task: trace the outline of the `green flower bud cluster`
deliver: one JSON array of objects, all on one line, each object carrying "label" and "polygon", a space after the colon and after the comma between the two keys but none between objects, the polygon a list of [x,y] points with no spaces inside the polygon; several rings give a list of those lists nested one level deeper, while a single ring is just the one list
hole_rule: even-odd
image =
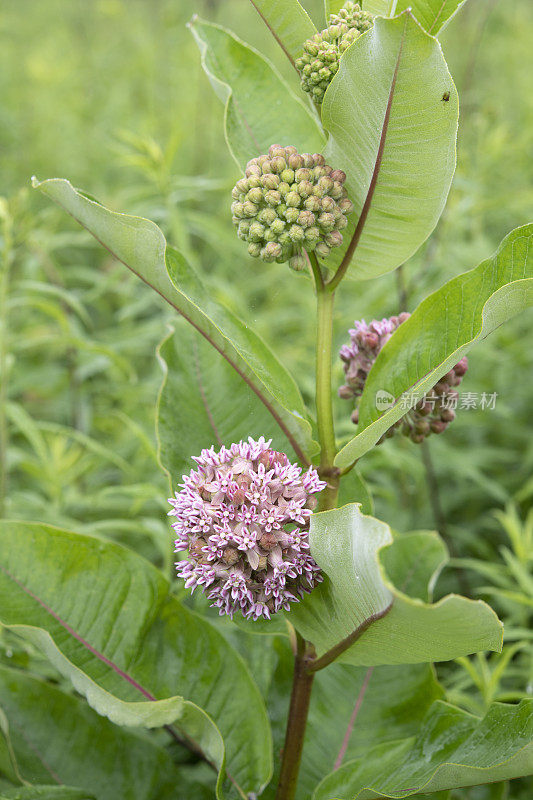
[{"label": "green flower bud cluster", "polygon": [[326,90],[338,70],[340,58],[346,50],[358,37],[373,25],[373,16],[361,9],[358,3],[348,2],[337,14],[330,15],[328,27],[316,34],[305,42],[303,46],[303,54],[296,61],[296,66],[301,76],[302,88],[309,93],[317,104],[321,104]]},{"label": "green flower bud cluster", "polygon": [[314,251],[318,257],[327,257],[332,249],[343,243],[342,231],[348,224],[347,216],[354,209],[344,187],[345,173],[328,167],[322,154],[298,153],[295,147],[274,144],[269,149],[268,154],[251,159],[246,166],[245,176],[238,181],[233,189],[231,210],[239,238],[248,242],[248,253],[267,262],[288,262],[293,269],[300,270],[307,264],[302,251]]}]

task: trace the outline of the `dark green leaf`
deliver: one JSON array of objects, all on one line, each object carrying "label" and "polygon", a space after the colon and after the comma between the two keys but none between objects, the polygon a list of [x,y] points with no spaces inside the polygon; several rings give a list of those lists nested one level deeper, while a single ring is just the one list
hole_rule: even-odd
[{"label": "dark green leaf", "polygon": [[482,720],[459,709],[439,701],[432,706],[420,731],[415,737],[377,746],[325,778],[315,791],[312,800],[370,800],[378,795],[393,798],[401,798],[420,793],[493,782],[530,774],[533,770],[533,700],[524,700],[517,706],[494,703]]},{"label": "dark green leaf", "polygon": [[[312,641],[320,658],[330,653],[343,662],[367,666],[449,660],[461,655],[487,649],[501,650],[502,626],[492,609],[483,603],[454,595],[447,596],[434,605],[428,605],[420,599],[422,582],[428,582],[432,572],[441,568],[444,553],[432,533],[413,534],[403,543],[401,535],[394,544],[389,527],[381,521],[362,514],[355,504],[338,509],[314,514],[311,519],[310,539],[313,556],[327,577],[286,616],[307,640]],[[394,585],[379,562],[378,552],[388,545],[392,545],[387,556],[387,568],[399,585]],[[360,638],[353,638],[372,621]]]},{"label": "dark green leaf", "polygon": [[181,778],[167,752],[147,738],[118,727],[96,713],[82,700],[27,674],[0,666],[0,700],[9,721],[14,751],[21,777],[32,784],[58,783],[77,786],[98,800],[169,800],[176,797],[176,788]]},{"label": "dark green leaf", "polygon": [[257,51],[238,39],[228,30],[196,18],[189,24],[201,51],[203,66],[216,93],[225,105],[225,131],[227,143],[231,153],[241,168],[252,158],[268,152],[270,144],[293,145],[301,152],[320,152],[324,145],[325,140],[316,120],[302,99],[295,95],[273,66]]},{"label": "dark green leaf", "polygon": [[182,255],[168,246],[160,229],[149,220],[110,211],[93,200],[89,200],[63,179],[51,179],[34,185],[60,205],[89,231],[117,258],[157,292],[201,333],[237,372],[262,401],[291,441],[302,460],[306,461],[316,451],[302,398],[295,381],[260,337],[222,305],[216,303]]},{"label": "dark green leaf", "polygon": [[461,359],[476,342],[482,340],[503,323],[533,304],[533,260],[531,244],[533,236],[533,223],[514,230],[504,239],[495,255],[481,263],[478,267],[451,280],[424,300],[407,321],[402,324],[380,353],[368,377],[360,405],[360,420],[356,436],[338,453],[335,463],[340,467],[346,466],[369,450],[391,426],[406,413],[400,401],[381,414],[376,410],[375,399],[377,391],[389,392],[398,402],[403,393],[424,396],[445,373]]},{"label": "dark green leaf", "polygon": [[346,52],[341,61],[339,70],[326,92],[322,108],[322,122],[331,135],[326,150],[328,161],[333,167],[342,169],[347,173],[346,188],[355,205],[350,225],[343,234],[347,245],[356,229],[358,241],[351,267],[352,278],[371,278],[393,270],[410,257],[431,233],[444,207],[454,171],[458,108],[457,93],[437,41],[425,33],[409,13],[405,13],[394,19],[377,19],[372,29],[359,38]]},{"label": "dark green leaf", "polygon": [[0,523],[0,622],[36,645],[97,711],[119,725],[153,727],[176,723],[181,735],[187,736],[222,771],[226,752],[229,774],[246,791],[258,791],[270,777],[272,759],[269,727],[263,701],[242,659],[212,626],[180,605],[169,593],[168,583],[150,563],[121,546],[37,524],[8,522]]}]

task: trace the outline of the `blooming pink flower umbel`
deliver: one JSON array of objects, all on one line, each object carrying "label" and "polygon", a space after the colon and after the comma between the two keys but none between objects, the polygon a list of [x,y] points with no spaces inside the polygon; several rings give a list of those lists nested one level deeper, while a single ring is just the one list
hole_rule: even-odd
[{"label": "blooming pink flower umbel", "polygon": [[270,442],[261,437],[258,441],[252,439],[218,450],[204,449],[199,457],[194,457],[198,467],[185,476],[178,492],[169,501],[173,508],[168,514],[176,518],[172,524],[176,533],[175,552],[188,550],[189,559],[177,561],[177,573],[193,591],[199,585],[222,615],[240,612],[247,618],[270,618],[270,614],[286,608],[322,580],[319,568],[309,553],[308,529],[309,519],[317,501],[313,496],[326,486],[312,466],[305,472],[297,465],[291,464],[287,456],[270,448]]}]

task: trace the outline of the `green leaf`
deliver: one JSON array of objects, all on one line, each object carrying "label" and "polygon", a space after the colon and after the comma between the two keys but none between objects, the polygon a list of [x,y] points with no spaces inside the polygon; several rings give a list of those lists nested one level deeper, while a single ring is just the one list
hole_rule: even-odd
[{"label": "green leaf", "polygon": [[340,484],[338,499],[338,505],[342,506],[352,502],[359,503],[363,514],[373,515],[374,511],[374,501],[368,485],[359,471],[355,468],[350,471],[349,475],[343,477]]},{"label": "green leaf", "polygon": [[293,93],[289,86],[271,64],[260,53],[237,38],[229,31],[217,25],[196,18],[189,24],[202,56],[202,64],[219,99],[225,103],[225,135],[230,152],[241,169],[252,158],[268,152],[269,146],[274,143],[296,146],[299,151],[319,152],[323,148],[325,140],[316,120],[302,99]]},{"label": "green leaf", "polygon": [[498,781],[531,774],[533,762],[533,700],[524,700],[518,706],[493,703],[482,720],[460,709],[439,701],[432,706],[418,736],[375,747],[328,776],[320,783],[313,795],[313,800],[367,800],[379,796],[401,798],[422,792],[437,791]]},{"label": "green leaf", "polygon": [[158,348],[158,357],[165,373],[159,397],[157,415],[157,428],[160,461],[169,474],[173,485],[192,467],[191,454],[199,454],[203,448],[209,448],[213,443],[221,445],[263,436],[273,439],[273,448],[290,453],[291,444],[283,435],[264,405],[223,359],[219,357],[202,337],[183,321],[178,321],[175,332],[169,333]]},{"label": "green leaf", "polygon": [[228,773],[244,792],[259,791],[270,777],[272,760],[269,725],[263,701],[243,661],[213,626],[180,605],[169,593],[169,585],[157,568],[122,546],[36,524],[4,521],[0,526],[0,623],[34,643],[99,713],[121,726],[154,727],[176,723],[181,737],[187,738],[222,772],[226,753]]},{"label": "green leaf", "polygon": [[[482,650],[502,650],[502,626],[492,609],[482,602],[451,595],[430,606],[420,599],[422,582],[433,582],[432,573],[442,567],[443,550],[435,541],[436,534],[420,532],[403,542],[401,536],[394,540],[388,525],[364,514],[353,504],[339,509],[314,514],[311,519],[310,534],[311,552],[326,576],[325,580],[287,614],[289,620],[307,640],[313,642],[324,665],[334,659],[355,665],[367,666],[441,661]],[[386,556],[388,572],[393,575],[397,585],[393,584],[380,563],[377,553],[388,544],[392,546]]]},{"label": "green leaf", "polygon": [[295,381],[260,337],[226,308],[213,300],[210,293],[180,253],[168,246],[159,227],[149,220],[113,212],[75,190],[67,180],[52,179],[41,182],[34,180],[34,185],[65,209],[120,261],[156,291],[205,337],[236,371],[261,400],[290,440],[299,458],[306,463],[317,450],[317,445],[313,440],[303,401]]},{"label": "green leaf", "polygon": [[94,800],[95,796],[87,793],[87,791],[68,786],[40,785],[41,786],[19,787],[0,791],[0,800]]},{"label": "green leaf", "polygon": [[309,798],[318,782],[329,773],[336,763],[345,763],[367,752],[369,748],[416,734],[432,702],[444,694],[435,679],[432,668],[428,665],[412,665],[408,667],[392,667],[360,668],[336,664],[317,675],[313,690],[301,772],[300,793],[301,798]]},{"label": "green leaf", "polygon": [[80,787],[86,794],[102,800],[170,800],[176,797],[176,786],[181,778],[167,751],[147,738],[118,727],[96,713],[82,700],[66,693],[42,680],[12,669],[0,666],[0,700],[10,724],[13,746],[22,777],[33,784],[45,784],[51,781]]},{"label": "green leaf", "polygon": [[495,254],[472,270],[456,277],[425,299],[406,322],[402,324],[380,353],[369,374],[359,408],[360,416],[356,436],[336,455],[335,464],[341,468],[346,466],[369,450],[390,427],[406,413],[400,401],[380,415],[374,404],[377,390],[388,392],[399,401],[403,393],[423,395],[466,354],[473,344],[485,338],[501,324],[533,304],[533,251],[531,247],[533,223],[514,230],[503,241]]},{"label": "green leaf", "polygon": [[293,65],[296,57],[301,54],[303,42],[314,35],[317,31],[309,16],[298,0],[251,0],[252,4],[260,15],[274,37]]},{"label": "green leaf", "polygon": [[[429,34],[436,36],[464,4],[467,0],[364,0],[363,4],[364,10],[377,16],[389,17],[409,9],[416,19]],[[342,0],[335,0],[331,4],[341,8],[343,4]]]},{"label": "green leaf", "polygon": [[[331,135],[326,148],[327,162],[347,173],[346,188],[356,208],[344,235],[346,246],[354,234],[358,242],[350,269],[353,278],[371,278],[387,273],[400,265],[416,251],[433,230],[443,210],[455,168],[458,115],[457,93],[438,42],[423,31],[408,11],[393,19],[378,18],[372,29],[359,38],[345,53],[338,72],[326,92],[322,108],[322,122]],[[342,253],[328,261],[333,267],[342,257]]]}]

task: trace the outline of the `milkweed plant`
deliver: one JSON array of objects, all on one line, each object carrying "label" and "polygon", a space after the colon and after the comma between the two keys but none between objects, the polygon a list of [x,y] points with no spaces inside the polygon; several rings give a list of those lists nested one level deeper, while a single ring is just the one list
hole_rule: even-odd
[{"label": "milkweed plant", "polygon": [[[374,281],[400,267],[425,242],[442,214],[455,169],[459,99],[437,36],[462,4],[459,0],[365,0],[363,4],[327,1],[323,30],[318,30],[298,0],[254,0],[253,5],[288,61],[287,79],[259,52],[222,27],[195,17],[189,24],[210,82],[225,106],[225,141],[235,162],[234,187],[228,189],[224,224],[236,237],[235,275],[271,271],[284,304],[283,286],[293,282],[316,299],[315,403],[306,406],[296,381],[252,325],[227,308],[153,222],[110,210],[63,179],[32,181],[176,311],[176,323],[157,351],[166,376],[157,404],[161,463],[169,474],[168,529],[174,543],[174,574],[171,583],[147,561],[118,545],[42,525],[5,524],[2,547],[3,624],[29,639],[111,727],[122,726],[127,747],[131,730],[160,728],[161,741],[171,742],[173,780],[155,776],[151,797],[222,797],[332,800],[438,794],[439,799],[462,787],[522,777],[533,772],[533,701],[491,704],[480,717],[448,702],[430,664],[502,649],[502,625],[489,605],[453,594],[432,602],[432,591],[447,550],[435,532],[400,533],[374,517],[357,466],[361,458],[393,437],[407,437],[409,448],[424,448],[431,437],[444,436],[460,409],[458,386],[469,381],[467,351],[533,302],[532,225],[512,230],[488,259],[460,275],[460,264],[449,264],[455,277],[433,291],[415,309],[399,308],[392,317],[334,320],[341,351],[333,349],[334,298],[357,298],[362,281]],[[335,421],[344,418],[343,437],[335,436]],[[10,556],[22,542],[26,559]]]}]

